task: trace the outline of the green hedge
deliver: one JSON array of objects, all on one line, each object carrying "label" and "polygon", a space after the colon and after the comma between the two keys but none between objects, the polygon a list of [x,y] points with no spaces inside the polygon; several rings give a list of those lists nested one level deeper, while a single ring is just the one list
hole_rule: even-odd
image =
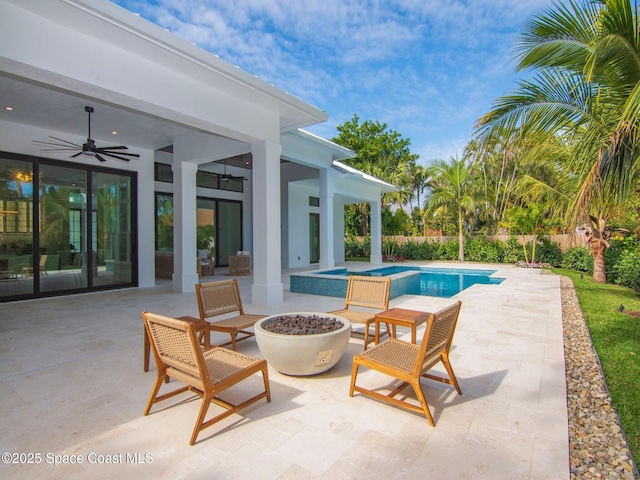
[{"label": "green hedge", "polygon": [[[605,263],[608,281],[632,288],[636,293],[640,294],[640,240],[628,238],[624,240],[614,241],[605,253]],[[495,240],[487,240],[483,237],[465,238],[465,260],[488,263],[517,263],[525,260],[523,249],[514,236],[506,242]],[[450,240],[443,243],[437,242],[416,242],[411,240],[400,246],[393,240],[386,239],[383,243],[383,255],[410,260],[458,260],[458,240]],[[543,237],[537,244],[535,261],[557,267],[585,272],[593,274],[593,259],[587,247],[573,247],[562,253],[558,244]],[[345,258],[366,258],[370,256],[371,250],[370,237],[366,237],[361,243],[353,237],[345,240]],[[531,258],[533,243],[527,244],[527,257]]]}]

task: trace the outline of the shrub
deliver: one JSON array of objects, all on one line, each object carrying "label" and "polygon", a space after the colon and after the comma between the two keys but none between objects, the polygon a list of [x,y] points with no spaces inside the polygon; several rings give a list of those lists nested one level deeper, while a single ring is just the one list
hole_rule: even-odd
[{"label": "shrub", "polygon": [[625,248],[618,257],[618,261],[611,269],[610,276],[613,282],[632,288],[640,296],[640,242],[628,241],[624,241]]},{"label": "shrub", "polygon": [[428,260],[432,259],[428,255],[428,246],[427,242],[416,242],[411,240],[403,245],[398,247],[398,255],[399,255],[407,259],[416,260]]},{"label": "shrub", "polygon": [[574,247],[569,249],[562,255],[561,267],[567,269],[575,270],[585,272],[591,274],[593,273],[593,259],[588,248],[584,247]]},{"label": "shrub", "polygon": [[458,260],[459,254],[458,249],[459,251],[459,244],[458,240],[449,240],[444,242],[443,249],[439,253],[440,260]]},{"label": "shrub", "polygon": [[538,263],[542,263],[549,264],[555,267],[558,267],[562,265],[563,257],[559,244],[550,240],[545,237],[543,237],[539,242],[536,249],[536,256],[535,261]]},{"label": "shrub", "polygon": [[345,258],[365,258],[370,256],[371,248],[370,237],[366,236],[363,241],[359,241],[355,238],[352,237],[345,239]]},{"label": "shrub", "polygon": [[607,278],[607,282],[614,282],[613,273],[615,266],[619,263],[622,252],[627,249],[627,246],[633,243],[633,239],[620,239],[611,241],[611,246],[605,250],[605,266]]},{"label": "shrub", "polygon": [[507,263],[514,264],[524,260],[524,255],[523,250],[521,245],[518,241],[516,237],[510,237],[505,245],[502,259],[503,263]]},{"label": "shrub", "polygon": [[466,240],[464,245],[465,251],[465,259],[472,261],[494,263],[498,263],[502,261],[504,249],[504,243],[499,241],[489,241],[483,238],[475,238],[472,240]]}]

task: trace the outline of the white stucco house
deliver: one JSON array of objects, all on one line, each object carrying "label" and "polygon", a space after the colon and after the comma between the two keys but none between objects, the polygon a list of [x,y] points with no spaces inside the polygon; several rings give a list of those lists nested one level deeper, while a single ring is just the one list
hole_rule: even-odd
[{"label": "white stucco house", "polygon": [[[158,250],[171,250],[173,291],[190,292],[198,280],[196,270],[199,236],[205,233],[215,244],[215,262],[222,266],[239,250],[251,253],[253,281],[251,303],[258,305],[273,305],[283,302],[282,269],[316,265],[327,269],[344,260],[344,204],[367,202],[371,204],[372,263],[381,263],[381,195],[395,188],[339,162],[355,155],[352,151],[302,130],[329,118],[325,112],[187,42],[132,13],[104,0],[0,0],[0,301],[134,286],[145,287],[156,283]],[[90,137],[97,147],[128,146],[128,161],[81,149]]]}]

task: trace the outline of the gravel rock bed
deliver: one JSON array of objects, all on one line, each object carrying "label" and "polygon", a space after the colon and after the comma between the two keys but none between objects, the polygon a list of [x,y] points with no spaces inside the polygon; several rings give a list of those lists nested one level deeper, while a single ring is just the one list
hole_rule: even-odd
[{"label": "gravel rock bed", "polygon": [[263,329],[273,333],[288,335],[308,335],[328,333],[341,329],[345,324],[332,317],[323,317],[316,315],[298,315],[290,314],[280,316],[264,321],[261,325]]},{"label": "gravel rock bed", "polygon": [[561,276],[561,284],[568,409],[570,449],[570,475],[572,479],[620,479],[631,480],[640,479],[637,468],[634,464],[615,409],[610,398],[599,361],[594,349],[571,279]]}]

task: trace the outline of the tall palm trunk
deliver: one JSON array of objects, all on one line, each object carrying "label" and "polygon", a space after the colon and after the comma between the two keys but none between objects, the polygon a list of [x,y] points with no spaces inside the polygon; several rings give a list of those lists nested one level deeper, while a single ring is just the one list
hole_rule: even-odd
[{"label": "tall palm trunk", "polygon": [[590,252],[594,260],[594,264],[593,281],[600,283],[606,283],[606,271],[604,254],[606,249],[611,246],[607,239],[609,233],[606,228],[606,224],[607,220],[604,218],[597,218],[591,215],[589,216],[591,223],[591,231],[587,234],[587,238],[590,248]]},{"label": "tall palm trunk", "polygon": [[600,283],[606,283],[606,278],[605,259],[604,254],[606,247],[601,239],[593,238],[590,242],[590,248],[594,261],[593,281]]}]

